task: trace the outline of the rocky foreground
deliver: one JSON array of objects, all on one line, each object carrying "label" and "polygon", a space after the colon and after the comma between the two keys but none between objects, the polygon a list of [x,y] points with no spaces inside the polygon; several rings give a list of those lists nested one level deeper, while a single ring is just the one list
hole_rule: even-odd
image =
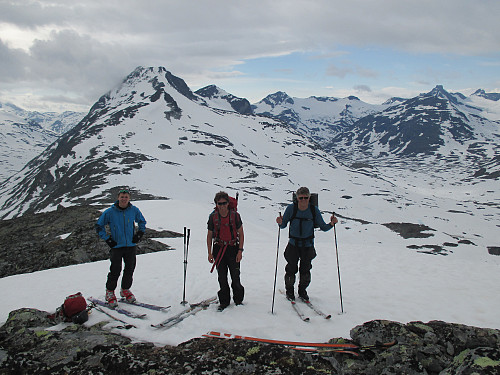
[{"label": "rocky foreground", "polygon": [[[174,347],[156,347],[149,343],[132,343],[128,338],[103,329],[101,324],[89,327],[69,323],[61,330],[51,330],[54,324],[47,316],[46,312],[33,309],[19,309],[11,312],[7,321],[0,329],[0,374],[319,374],[406,374],[438,374],[442,375],[469,374],[500,374],[500,330],[479,328],[436,321],[426,323],[416,322],[405,324],[380,320],[368,322],[351,330],[351,341],[364,346],[397,339],[397,344],[385,349],[366,350],[357,357],[351,354],[330,352],[312,354],[277,345],[263,344],[239,340],[229,340],[197,338]],[[345,342],[345,339],[332,339],[331,342]]]}]

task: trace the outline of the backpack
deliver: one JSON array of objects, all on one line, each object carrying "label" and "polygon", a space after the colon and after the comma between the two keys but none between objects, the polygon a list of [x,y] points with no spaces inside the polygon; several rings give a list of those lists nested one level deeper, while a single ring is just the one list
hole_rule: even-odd
[{"label": "backpack", "polygon": [[69,322],[70,321],[77,324],[82,324],[88,320],[87,303],[81,292],[68,296],[64,301],[64,302],[58,310],[59,313],[65,321]]},{"label": "backpack", "polygon": [[[309,201],[309,206],[312,217],[313,225],[314,228],[319,228],[319,226],[316,222],[316,213],[315,209],[318,205],[318,193],[311,193]],[[302,222],[312,220],[305,218],[298,218],[296,217],[298,209],[298,202],[297,197],[295,192],[293,192],[292,200],[293,202],[293,212],[289,222],[291,222],[296,219],[300,221],[300,233],[302,236]],[[304,243],[307,240],[312,240],[314,237],[314,231],[311,236],[304,238],[295,237],[289,234],[289,237],[294,239],[300,243],[300,242]]]},{"label": "backpack", "polygon": [[222,219],[219,213],[217,205],[216,205],[212,214],[212,218],[214,225],[214,242],[223,245],[230,245],[230,246],[238,244],[239,242],[238,232],[236,227],[237,215],[238,193],[237,193],[235,198],[229,196],[228,210],[229,208],[229,224],[231,236],[231,240],[229,242],[220,240],[220,235],[221,221]]}]

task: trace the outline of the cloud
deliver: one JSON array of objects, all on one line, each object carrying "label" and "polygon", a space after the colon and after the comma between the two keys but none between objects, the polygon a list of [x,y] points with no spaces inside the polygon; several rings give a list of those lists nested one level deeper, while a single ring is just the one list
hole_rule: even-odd
[{"label": "cloud", "polygon": [[20,49],[16,49],[10,48],[0,39],[0,82],[14,82],[25,79],[25,67],[28,56],[25,52]]},{"label": "cloud", "polygon": [[329,64],[326,70],[326,75],[328,76],[332,76],[341,78],[345,78],[348,74],[354,73],[352,68],[344,67],[340,67],[337,65],[333,64]]},{"label": "cloud", "polygon": [[[496,0],[471,1],[467,0],[423,0],[415,2],[396,0],[367,1],[361,0],[255,0],[251,2],[228,0],[205,0],[196,2],[144,0],[87,0],[80,2],[61,0],[42,1],[30,0],[1,0],[0,5],[0,83],[41,90],[46,89],[72,93],[71,97],[85,97],[91,103],[115,85],[137,66],[163,66],[192,84],[210,84],[209,79],[220,77],[241,79],[245,74],[241,66],[253,59],[290,55],[297,52],[308,53],[311,59],[328,59],[333,62],[325,68],[324,74],[344,79],[350,75],[371,79],[381,76],[378,70],[366,68],[367,61],[338,62],[339,57],[352,59],[348,49],[374,46],[381,49],[409,52],[417,56],[423,54],[455,54],[459,56],[489,56],[500,53],[500,22],[496,19],[500,11],[500,2]],[[281,73],[272,66],[267,73]],[[283,66],[281,71],[298,72]]]},{"label": "cloud", "polygon": [[370,92],[372,91],[370,87],[366,85],[357,85],[353,87],[354,90],[358,92]]}]

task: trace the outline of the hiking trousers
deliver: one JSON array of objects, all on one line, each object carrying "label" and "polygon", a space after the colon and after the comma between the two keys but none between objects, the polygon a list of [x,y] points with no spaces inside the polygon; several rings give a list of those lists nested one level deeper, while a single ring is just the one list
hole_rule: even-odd
[{"label": "hiking trousers", "polygon": [[[244,298],[244,288],[241,284],[240,279],[240,263],[235,261],[239,248],[237,245],[231,246],[228,245],[224,254],[217,268],[218,276],[218,280],[220,288],[218,292],[219,303],[222,305],[229,305],[231,299],[230,288],[228,281],[228,271],[231,276],[231,286],[233,293],[233,299],[236,304],[241,304]],[[218,244],[214,244],[213,251],[214,259],[216,259],[219,252],[225,247]]]},{"label": "hiking trousers", "polygon": [[115,290],[117,286],[119,276],[122,270],[122,260],[124,264],[124,269],[121,284],[121,289],[130,289],[133,281],[133,275],[136,265],[136,246],[131,247],[123,247],[110,249],[110,262],[111,260],[110,270],[107,277],[106,288],[108,290]]},{"label": "hiking trousers", "polygon": [[284,252],[284,256],[287,263],[285,267],[285,287],[287,291],[294,291],[295,276],[298,271],[299,273],[299,291],[305,291],[308,286],[309,286],[311,279],[312,260],[316,257],[316,252],[314,246],[302,247],[298,247],[288,243]]}]

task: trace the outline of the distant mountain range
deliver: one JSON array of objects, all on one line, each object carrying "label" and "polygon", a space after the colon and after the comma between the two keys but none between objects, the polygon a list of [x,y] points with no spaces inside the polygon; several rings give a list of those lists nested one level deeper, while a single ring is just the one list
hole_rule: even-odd
[{"label": "distant mountain range", "polygon": [[22,141],[35,152],[54,142],[16,174],[0,184],[0,207],[4,217],[14,216],[26,211],[35,211],[59,204],[84,202],[91,203],[109,199],[113,185],[126,183],[136,188],[143,198],[167,197],[168,193],[152,181],[148,187],[138,181],[149,172],[167,174],[173,179],[190,180],[193,187],[203,184],[238,187],[250,194],[266,196],[262,192],[277,184],[292,191],[297,182],[290,173],[290,164],[318,165],[318,176],[338,167],[336,160],[361,171],[390,165],[405,169],[409,165],[450,172],[451,165],[458,180],[499,178],[499,95],[479,90],[469,97],[456,93],[449,93],[441,86],[436,86],[432,91],[410,99],[394,98],[381,105],[371,105],[353,97],[339,99],[327,97],[293,98],[282,92],[277,92],[252,105],[245,99],[236,97],[213,85],[193,92],[182,79],[173,75],[164,68],[145,68],[139,67],[127,77],[121,85],[100,98],[85,116],[74,112],[56,115],[27,112],[10,105],[0,107],[2,133],[6,134],[2,158],[6,160]]},{"label": "distant mountain range", "polygon": [[[469,97],[456,93],[449,93],[439,84],[431,91],[410,99],[393,98],[380,105],[372,105],[361,101],[353,96],[341,99],[328,97],[293,98],[282,92],[273,93],[251,107],[252,113],[277,119],[315,141],[339,160],[353,166],[398,166],[405,168],[410,163],[421,167],[425,158],[425,167],[438,171],[449,170],[452,165],[463,178],[499,178],[500,171],[500,94],[486,93],[482,90],[478,90]],[[210,86],[210,94],[207,98],[227,99],[230,104],[236,100],[220,89],[218,95],[215,86]],[[196,93],[204,96],[204,88]]]},{"label": "distant mountain range", "polygon": [[0,171],[0,182],[16,172],[22,169],[27,162],[41,153],[49,145],[56,140],[64,133],[76,125],[83,118],[84,113],[67,111],[62,113],[48,112],[27,111],[9,103],[0,103],[0,160],[2,160]]}]

